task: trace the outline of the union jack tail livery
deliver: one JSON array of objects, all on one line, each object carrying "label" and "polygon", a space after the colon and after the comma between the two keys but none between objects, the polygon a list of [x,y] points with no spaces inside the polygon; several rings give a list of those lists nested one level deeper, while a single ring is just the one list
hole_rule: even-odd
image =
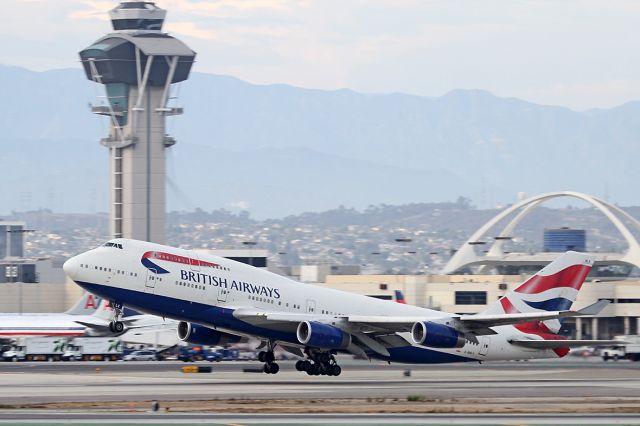
[{"label": "union jack tail livery", "polygon": [[[488,308],[484,313],[501,314],[510,314],[563,311],[569,310],[576,299],[579,291],[593,264],[593,258],[587,254],[570,251],[562,255]],[[520,332],[547,340],[563,340],[567,338],[557,335],[561,327],[560,319],[552,319],[544,321],[537,321],[512,325]],[[568,353],[569,348],[555,348],[554,350],[560,358]]]},{"label": "union jack tail livery", "polygon": [[570,251],[562,255],[530,278],[514,290],[510,292],[489,307],[484,313],[498,314],[529,313],[545,311],[562,311],[570,309],[577,296],[580,289],[593,264],[593,258],[587,254]]}]

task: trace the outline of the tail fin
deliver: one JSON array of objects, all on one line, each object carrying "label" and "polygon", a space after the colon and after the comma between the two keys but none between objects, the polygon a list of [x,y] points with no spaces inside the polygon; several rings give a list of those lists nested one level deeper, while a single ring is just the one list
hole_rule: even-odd
[{"label": "tail fin", "polygon": [[[593,258],[587,254],[570,251],[563,254],[519,286],[491,305],[482,313],[486,314],[523,313],[545,311],[561,311],[570,309],[581,287],[593,264]],[[545,326],[553,333],[557,333],[560,328],[559,320],[544,321]]]},{"label": "tail fin", "polygon": [[81,298],[75,303],[76,304],[64,313],[71,315],[93,315],[97,310],[101,302],[101,298],[90,293],[85,292]]},{"label": "tail fin", "polygon": [[394,292],[395,298],[395,302],[401,304],[406,304],[406,301],[403,294],[400,290],[395,290]]}]

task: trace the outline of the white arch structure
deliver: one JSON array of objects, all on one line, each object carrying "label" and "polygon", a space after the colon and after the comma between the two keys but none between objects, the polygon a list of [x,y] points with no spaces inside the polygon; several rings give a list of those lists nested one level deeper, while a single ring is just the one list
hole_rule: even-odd
[{"label": "white arch structure", "polygon": [[[529,214],[541,204],[554,198],[567,197],[577,198],[590,204],[604,214],[620,233],[627,243],[628,247],[627,251],[615,259],[609,259],[622,263],[626,263],[640,267],[640,245],[624,223],[619,219],[622,217],[631,223],[640,232],[640,222],[626,212],[616,206],[595,197],[582,193],[570,191],[560,191],[541,194],[524,200],[517,203],[501,212],[486,223],[475,232],[460,248],[452,257],[444,268],[443,273],[452,274],[466,266],[482,264],[484,260],[497,259],[505,255],[503,248],[504,243],[511,235],[515,227]],[[516,216],[504,227],[484,257],[477,255],[473,246],[479,242],[497,223],[517,212]]]}]

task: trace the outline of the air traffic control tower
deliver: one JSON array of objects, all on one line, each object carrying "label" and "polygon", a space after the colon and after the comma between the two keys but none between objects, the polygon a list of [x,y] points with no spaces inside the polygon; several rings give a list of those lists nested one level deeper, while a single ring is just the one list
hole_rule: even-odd
[{"label": "air traffic control tower", "polygon": [[165,133],[166,117],[182,114],[183,109],[169,106],[171,84],[183,81],[188,78],[196,54],[182,42],[161,31],[167,12],[148,1],[124,1],[109,12],[114,31],[104,36],[79,53],[87,78],[106,87],[106,103],[91,108],[94,113],[109,117],[110,125],[109,135],[99,142],[110,150],[110,206],[109,227],[112,238],[122,237],[163,243],[165,232],[165,150],[176,143],[175,139]]}]

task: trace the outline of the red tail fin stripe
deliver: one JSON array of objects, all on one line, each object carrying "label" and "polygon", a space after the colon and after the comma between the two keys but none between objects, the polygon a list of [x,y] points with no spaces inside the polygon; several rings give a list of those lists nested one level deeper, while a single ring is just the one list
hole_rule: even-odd
[{"label": "red tail fin stripe", "polygon": [[507,314],[516,313],[520,313],[511,302],[507,297],[503,297],[499,300],[505,313]]},{"label": "red tail fin stripe", "polygon": [[583,283],[591,268],[589,265],[573,265],[552,275],[545,276],[535,275],[528,280],[514,291],[518,293],[529,294],[534,294],[558,287],[567,287],[579,290]]}]

